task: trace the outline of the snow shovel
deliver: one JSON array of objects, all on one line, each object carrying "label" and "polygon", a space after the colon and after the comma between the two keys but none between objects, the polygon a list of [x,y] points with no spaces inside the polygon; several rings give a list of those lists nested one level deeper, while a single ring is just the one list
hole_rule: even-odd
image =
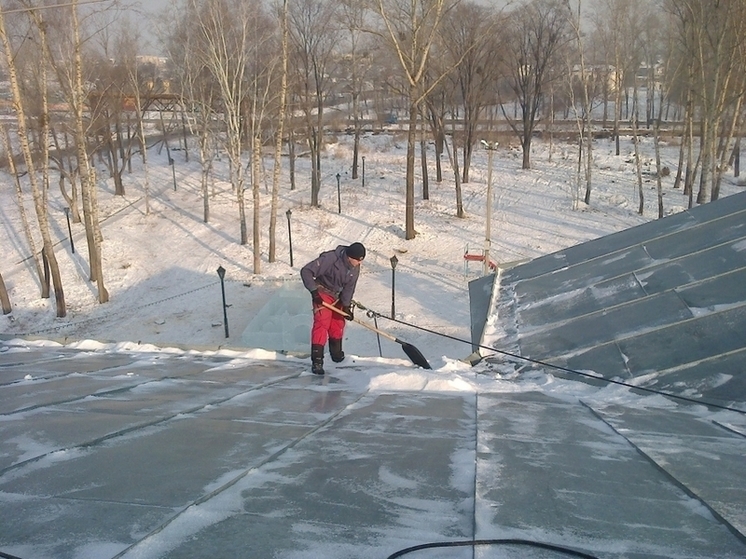
[{"label": "snow shovel", "polygon": [[[382,331],[368,324],[353,317],[352,320],[357,323],[383,336],[388,339],[401,345],[404,352],[414,364],[424,369],[433,369],[422,354],[415,346],[397,338],[390,334]],[[346,317],[349,315],[340,309],[323,301],[323,305],[333,311]]]}]

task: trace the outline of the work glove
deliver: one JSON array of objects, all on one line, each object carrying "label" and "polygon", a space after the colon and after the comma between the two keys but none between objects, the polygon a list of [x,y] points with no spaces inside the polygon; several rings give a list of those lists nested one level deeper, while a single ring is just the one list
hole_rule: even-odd
[{"label": "work glove", "polygon": [[312,301],[314,305],[319,306],[323,306],[323,300],[318,292],[318,290],[313,290],[312,292],[311,290]]},{"label": "work glove", "polygon": [[342,306],[342,311],[346,313],[345,319],[349,321],[352,321],[354,317],[353,310],[352,306]]}]

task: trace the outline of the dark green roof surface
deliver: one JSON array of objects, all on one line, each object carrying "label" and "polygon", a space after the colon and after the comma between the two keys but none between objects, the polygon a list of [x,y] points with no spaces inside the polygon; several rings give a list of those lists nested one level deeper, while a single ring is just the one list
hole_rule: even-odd
[{"label": "dark green roof surface", "polygon": [[746,403],[746,192],[578,245],[501,272],[497,309],[500,321],[508,335],[494,344],[497,349],[516,351],[522,356],[576,370],[591,371],[606,378],[635,379],[636,384],[659,388],[722,405]]}]

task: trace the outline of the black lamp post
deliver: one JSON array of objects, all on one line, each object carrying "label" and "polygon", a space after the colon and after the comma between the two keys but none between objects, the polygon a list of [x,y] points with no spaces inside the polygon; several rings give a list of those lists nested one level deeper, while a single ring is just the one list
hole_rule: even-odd
[{"label": "black lamp post", "polygon": [[69,238],[71,247],[71,251],[74,255],[75,251],[74,242],[73,240],[70,221],[70,208],[65,206],[64,211],[66,216],[68,229],[69,233]]},{"label": "black lamp post", "polygon": [[226,298],[225,294],[224,279],[226,270],[221,266],[218,267],[217,272],[220,278],[222,294],[223,310],[225,330],[225,337],[229,339],[229,330],[227,312]]},{"label": "black lamp post", "polygon": [[392,287],[391,310],[391,318],[395,318],[395,272],[396,266],[398,262],[396,255],[395,255],[390,258],[392,270]]},{"label": "black lamp post", "polygon": [[365,185],[365,156],[362,156],[362,186],[364,189]]},{"label": "black lamp post", "polygon": [[292,212],[290,208],[286,212],[286,214],[288,225],[289,252],[290,260],[290,266],[293,267],[293,252],[292,247],[291,224],[291,216]]},{"label": "black lamp post", "polygon": [[340,173],[337,173],[336,176],[337,181],[338,201],[338,213],[341,214],[341,201],[340,180]]},{"label": "black lamp post", "polygon": [[178,190],[177,189],[177,184],[175,170],[175,163],[174,159],[170,157],[170,151],[169,153],[169,165],[171,166],[172,170],[173,183],[174,191]]}]

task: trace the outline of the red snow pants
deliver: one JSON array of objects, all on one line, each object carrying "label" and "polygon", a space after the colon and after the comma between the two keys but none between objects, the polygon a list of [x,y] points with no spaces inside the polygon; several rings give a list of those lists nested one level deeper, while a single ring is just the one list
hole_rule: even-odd
[{"label": "red snow pants", "polygon": [[[328,339],[342,339],[346,320],[344,316],[329,309],[323,306],[318,306],[314,305],[313,312],[313,323],[311,331],[311,345],[325,345]],[[332,295],[319,290],[319,294],[324,301],[331,305],[335,304],[336,300]]]}]

